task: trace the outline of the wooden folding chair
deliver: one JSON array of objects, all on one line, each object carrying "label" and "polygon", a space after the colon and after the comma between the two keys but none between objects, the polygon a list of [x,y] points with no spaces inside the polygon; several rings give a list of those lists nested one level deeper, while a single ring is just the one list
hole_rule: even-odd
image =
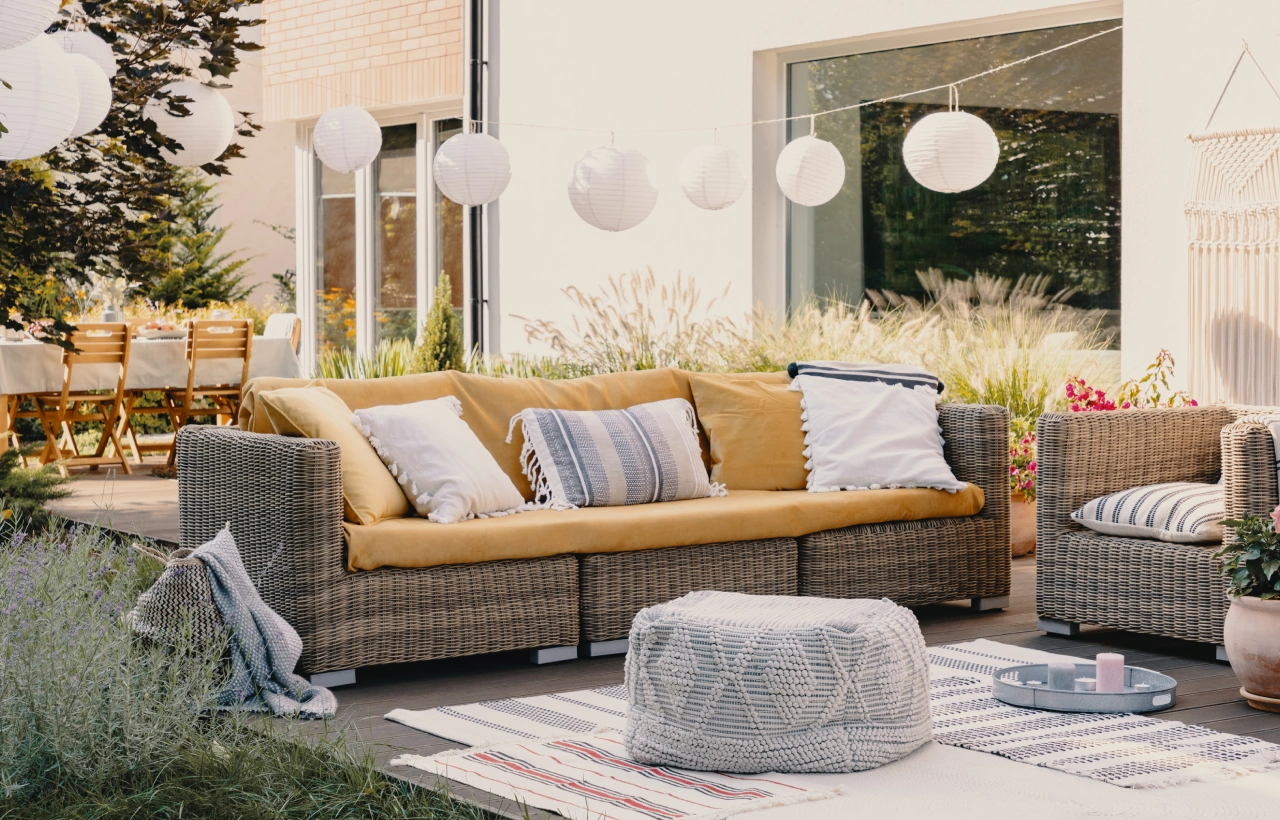
[{"label": "wooden folding chair", "polygon": [[[129,325],[125,323],[81,323],[69,338],[74,349],[63,352],[63,383],[61,392],[31,394],[47,440],[41,460],[47,464],[56,462],[60,474],[66,476],[68,467],[87,466],[94,470],[102,464],[118,465],[128,474],[132,472],[118,436],[130,351],[131,337]],[[76,368],[89,365],[118,367],[118,377],[114,389],[72,391],[73,376]],[[75,441],[73,423],[102,422],[104,430],[93,455],[82,455]],[[108,443],[115,449],[112,456],[105,455]]]},{"label": "wooden folding chair", "polygon": [[264,327],[263,338],[290,338],[295,354],[298,352],[301,335],[301,318],[295,313],[276,313],[268,316]]},{"label": "wooden folding chair", "polygon": [[21,441],[16,428],[18,418],[39,418],[39,413],[35,410],[21,410],[22,404],[27,397],[23,395],[11,395],[0,397],[6,404],[6,412],[3,417],[7,420],[7,428],[2,432],[6,445],[18,451],[20,462],[24,467],[29,466],[26,456],[22,452]]},{"label": "wooden folding chair", "polygon": [[[167,390],[166,394],[175,433],[189,422],[193,416],[216,416],[218,424],[229,423],[235,419],[240,405],[241,388],[247,381],[254,327],[249,319],[230,320],[194,320],[188,325],[187,350],[188,381],[185,389]],[[239,384],[197,384],[197,370],[201,361],[236,359],[241,361]],[[210,399],[213,406],[206,408],[194,408],[194,402],[201,399]],[[169,451],[168,464],[173,465],[175,461],[176,446]]]}]

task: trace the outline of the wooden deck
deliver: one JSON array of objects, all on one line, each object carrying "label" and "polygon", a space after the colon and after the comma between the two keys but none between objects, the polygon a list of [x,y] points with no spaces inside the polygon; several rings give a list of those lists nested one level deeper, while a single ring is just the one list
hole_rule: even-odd
[{"label": "wooden deck", "polygon": [[[543,694],[623,683],[623,657],[580,660],[540,667],[529,665],[523,652],[453,660],[360,669],[357,685],[335,689],[341,707],[337,722],[304,724],[302,731],[309,735],[341,730],[371,753],[391,775],[415,782],[434,784],[433,776],[415,769],[385,766],[388,760],[401,752],[430,755],[459,745],[383,719],[385,713],[396,708],[415,710],[495,699]],[[1128,662],[1164,672],[1179,681],[1176,707],[1155,716],[1280,743],[1280,714],[1253,710],[1239,694],[1240,684],[1228,664],[1215,661],[1211,646],[1097,628],[1083,628],[1079,638],[1052,637],[1037,630],[1035,606],[1035,561],[1033,556],[1014,560],[1011,605],[1006,611],[976,613],[960,603],[915,608],[928,644],[952,643],[982,638],[1064,654],[1091,657],[1099,651],[1122,651]],[[76,483],[75,496],[57,505],[62,515],[164,540],[177,540],[177,483],[145,476],[89,476]],[[512,810],[497,803],[495,798],[460,788],[456,791],[502,814]],[[546,817],[531,811],[530,817]]]}]

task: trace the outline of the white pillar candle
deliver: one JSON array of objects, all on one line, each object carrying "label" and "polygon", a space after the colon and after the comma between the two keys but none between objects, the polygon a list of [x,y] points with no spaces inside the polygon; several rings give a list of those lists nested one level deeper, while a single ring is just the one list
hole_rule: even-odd
[{"label": "white pillar candle", "polygon": [[1070,690],[1074,689],[1075,671],[1075,663],[1057,662],[1048,664],[1048,683],[1050,688],[1061,690]]},{"label": "white pillar candle", "polygon": [[1117,653],[1099,653],[1096,657],[1096,665],[1097,691],[1109,693],[1120,693],[1124,691],[1124,656]]}]

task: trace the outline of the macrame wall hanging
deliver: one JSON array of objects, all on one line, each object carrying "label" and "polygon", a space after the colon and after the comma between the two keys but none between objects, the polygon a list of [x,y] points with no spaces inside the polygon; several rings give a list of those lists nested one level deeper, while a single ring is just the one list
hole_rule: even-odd
[{"label": "macrame wall hanging", "polygon": [[1208,130],[1236,71],[1247,54],[1272,89],[1276,90],[1245,44],[1202,134],[1190,135],[1194,155],[1187,197],[1190,346],[1190,393],[1203,403],[1215,401],[1280,406],[1280,126],[1216,132]]}]

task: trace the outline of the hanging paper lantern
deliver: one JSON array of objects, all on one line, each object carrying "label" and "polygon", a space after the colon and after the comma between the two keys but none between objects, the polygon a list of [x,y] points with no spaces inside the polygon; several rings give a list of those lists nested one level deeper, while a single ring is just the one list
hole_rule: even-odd
[{"label": "hanging paper lantern", "polygon": [[175,81],[161,88],[173,98],[182,97],[191,99],[182,105],[191,113],[186,116],[175,116],[168,111],[168,99],[153,98],[146,104],[144,113],[155,122],[160,133],[180,143],[182,148],[175,153],[162,148],[162,155],[169,163],[182,167],[197,167],[216,160],[228,147],[234,135],[234,114],[228,102],[218,90],[199,83],[188,81]]},{"label": "hanging paper lantern", "polygon": [[61,0],[1,0],[0,5],[0,50],[8,50],[30,42],[45,30],[53,21],[61,7]]},{"label": "hanging paper lantern", "polygon": [[737,201],[745,190],[746,178],[742,170],[739,155],[731,149],[718,145],[700,145],[690,153],[681,166],[679,177],[681,187],[687,198],[697,207],[709,210],[719,210],[727,207]]},{"label": "hanging paper lantern", "polygon": [[504,146],[496,139],[486,134],[465,133],[453,136],[437,149],[432,166],[435,182],[443,194],[455,203],[468,206],[479,206],[496,200],[508,186],[511,175],[510,158]]},{"label": "hanging paper lantern", "polygon": [[341,173],[349,173],[365,167],[375,159],[381,149],[382,139],[381,129],[373,116],[357,105],[347,105],[329,110],[320,117],[314,129],[312,142],[315,153],[326,166]]},{"label": "hanging paper lantern", "polygon": [[903,143],[903,160],[912,177],[923,186],[938,192],[954,193],[974,188],[989,177],[997,165],[1000,151],[998,139],[989,125],[980,118],[963,111],[936,112],[923,118],[910,129]]},{"label": "hanging paper lantern", "polygon": [[829,201],[840,191],[845,179],[845,166],[843,157],[833,144],[810,135],[798,138],[787,144],[780,154],[776,166],[776,177],[778,184],[788,199],[800,205],[817,206]]},{"label": "hanging paper lantern", "polygon": [[30,42],[0,52],[0,76],[11,88],[0,85],[0,121],[8,128],[8,132],[0,136],[0,160],[28,159],[46,153],[70,135],[79,113],[79,93],[77,79],[70,61],[46,35],[40,35]]},{"label": "hanging paper lantern", "polygon": [[655,207],[658,191],[650,177],[648,161],[644,155],[633,149],[609,145],[593,148],[582,155],[574,165],[568,187],[570,202],[580,218],[592,226],[609,231],[623,231],[642,223]]},{"label": "hanging paper lantern", "polygon": [[94,62],[109,79],[115,77],[118,72],[118,66],[111,46],[100,37],[88,31],[78,31],[60,30],[49,35],[65,53],[84,55]]},{"label": "hanging paper lantern", "polygon": [[79,105],[77,118],[69,136],[76,137],[90,133],[101,124],[109,112],[111,103],[111,87],[110,82],[100,68],[89,58],[81,54],[66,54],[65,59],[72,65],[79,91]]}]

